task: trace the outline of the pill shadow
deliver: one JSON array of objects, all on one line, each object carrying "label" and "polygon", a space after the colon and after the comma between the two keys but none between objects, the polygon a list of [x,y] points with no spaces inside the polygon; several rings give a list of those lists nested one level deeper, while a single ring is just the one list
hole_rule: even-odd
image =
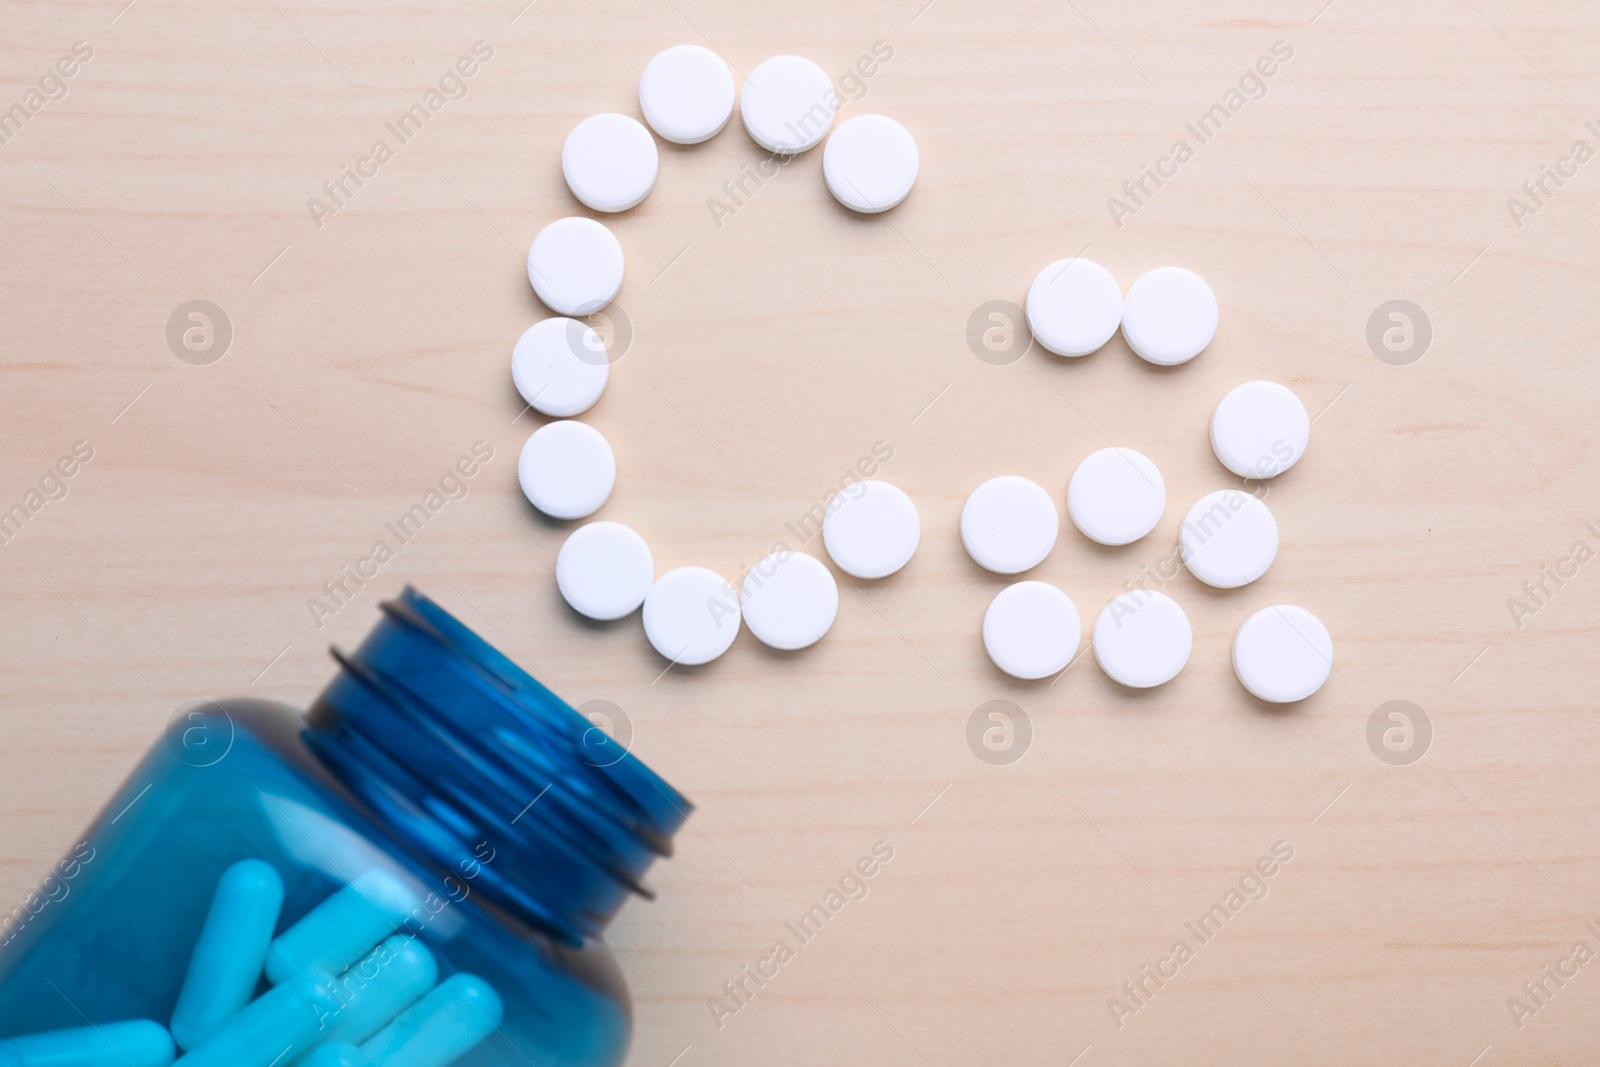
[{"label": "pill shadow", "polygon": [[1214,588],[1196,578],[1185,567],[1181,585],[1173,582],[1163,591],[1180,605],[1190,617],[1191,628],[1194,624],[1194,617],[1187,605],[1204,604],[1207,610],[1213,609],[1226,612],[1231,620],[1226,636],[1227,641],[1228,671],[1232,675],[1232,642],[1239,626],[1254,613],[1268,605],[1268,601],[1250,585],[1229,589]]},{"label": "pill shadow", "polygon": [[[891,574],[880,578],[863,578],[848,574],[838,567],[831,557],[824,555],[825,547],[819,545],[819,551],[814,553],[834,577],[836,583],[842,587],[848,587],[858,594],[879,590],[892,590],[908,581],[904,576],[915,568],[918,562],[916,555],[898,570]],[[844,593],[841,588],[841,600]]]},{"label": "pill shadow", "polygon": [[[1144,544],[1150,539],[1150,535],[1125,545],[1107,545],[1092,539],[1081,531],[1063,505],[1062,514],[1062,532],[1058,540],[1058,546],[1065,540],[1071,539],[1073,549],[1087,551],[1093,556],[1096,563],[1127,564],[1148,562],[1148,557],[1142,556],[1135,559],[1129,550],[1143,547],[1157,547],[1159,551],[1157,558],[1164,558],[1175,547],[1176,539],[1170,544]],[[1060,495],[1065,496],[1065,488]]]},{"label": "pill shadow", "polygon": [[[1118,333],[1100,349],[1085,356],[1076,357],[1062,356],[1047,348],[1028,330],[1025,315],[1018,328],[1028,333],[1030,346],[1017,360],[1041,358],[1059,374],[1093,374],[1095,364],[1120,337]],[[1017,303],[1018,308],[1025,307],[1026,297],[1025,292]]]},{"label": "pill shadow", "polygon": [[737,643],[745,643],[765,664],[801,664],[816,654],[818,649],[826,639],[826,635],[821,639],[804,648],[793,650],[776,649],[761,641],[745,629]]},{"label": "pill shadow", "polygon": [[[1267,494],[1259,498],[1270,507],[1272,494],[1279,489],[1290,490],[1304,477],[1298,473],[1304,465],[1304,456],[1288,469],[1269,478],[1250,479],[1259,485],[1269,488]],[[1218,469],[1227,472],[1228,477],[1238,477],[1221,465],[1219,460],[1217,464]],[[1243,490],[1249,492],[1249,487]]]},{"label": "pill shadow", "polygon": [[[658,134],[652,134],[659,154],[665,154],[677,157],[686,157],[705,153],[712,143],[733,125],[733,117],[720,131],[698,144],[682,144],[667,140]],[[760,153],[754,153],[752,158],[757,159],[762,158]]]},{"label": "pill shadow", "polygon": [[1010,574],[1003,574],[988,569],[977,562],[962,543],[961,550],[967,574],[988,580],[992,583],[994,592],[998,592],[1001,588],[1017,582],[1028,580],[1031,575],[1044,565],[1043,561],[1021,572]]},{"label": "pill shadow", "polygon": [[658,672],[650,684],[654,685],[658,682],[664,685],[669,683],[675,676],[692,679],[705,675],[710,675],[720,669],[732,669],[721,666],[727,662],[732,650],[706,663],[693,665],[673,662],[660,654],[649,642],[641,625],[637,631],[637,637],[643,653],[655,666]]},{"label": "pill shadow", "polygon": [[[1090,636],[1091,647],[1070,669],[1057,690],[1068,684],[1081,673],[1093,674],[1093,678],[1086,683],[1081,681],[1074,705],[1095,704],[1101,706],[1108,706],[1140,714],[1159,714],[1172,710],[1164,706],[1170,699],[1170,682],[1147,688],[1125,686],[1107,675],[1095,659]],[[1094,662],[1086,667],[1085,660]]]},{"label": "pill shadow", "polygon": [[508,429],[515,432],[525,431],[529,435],[548,424],[569,419],[580,419],[589,414],[600,401],[576,415],[563,417],[547,415],[535,408],[523,397],[516,387],[515,382],[508,375],[507,383],[504,387],[515,406],[515,414],[508,424]]},{"label": "pill shadow", "polygon": [[[1125,359],[1135,365],[1135,372],[1148,381],[1162,381],[1174,379],[1192,369],[1194,363],[1205,358],[1206,350],[1187,362],[1174,365],[1163,365],[1150,362],[1137,354],[1127,342],[1119,327],[1117,331],[1102,349],[1096,355],[1113,354],[1113,358]],[[1085,362],[1088,360],[1077,360],[1073,362]]]},{"label": "pill shadow", "polygon": [[[876,225],[893,227],[893,219],[915,194],[915,190],[902,202],[882,212],[859,212],[845,206],[828,190],[825,181],[818,181],[821,188],[821,197],[832,210],[834,217],[848,222],[859,228],[864,228]],[[821,178],[819,165],[817,178]]]},{"label": "pill shadow", "polygon": [[635,618],[637,611],[616,620],[596,620],[582,614],[572,607],[561,594],[552,571],[544,591],[547,603],[555,606],[555,612],[564,614],[582,630],[597,634],[608,633]]},{"label": "pill shadow", "polygon": [[[1304,476],[1297,476],[1296,472],[1304,465],[1303,457],[1287,470],[1270,476],[1240,476],[1222,464],[1210,447],[1208,437],[1206,447],[1211,460],[1211,471],[1224,483],[1220,489],[1234,489],[1256,497],[1271,508],[1271,498],[1276,490],[1292,488]],[[1201,495],[1218,490],[1205,488]],[[1208,415],[1205,426],[1209,433],[1210,419]],[[1169,496],[1169,505],[1173,502]]]},{"label": "pill shadow", "polygon": [[1094,659],[1091,637],[1087,632],[1080,636],[1080,642],[1066,668],[1053,674],[1037,679],[1021,679],[1004,672],[988,658],[980,627],[976,639],[979,648],[983,650],[989,676],[988,684],[999,682],[1007,689],[1018,694],[1042,695],[1059,688],[1058,683],[1066,684],[1070,677],[1074,677],[1085,670],[1084,661]]},{"label": "pill shadow", "polygon": [[1305,700],[1288,703],[1276,703],[1263,700],[1248,690],[1235,679],[1236,691],[1243,695],[1252,715],[1261,718],[1278,720],[1297,714],[1314,696]]},{"label": "pill shadow", "polygon": [[526,514],[530,515],[538,525],[549,532],[564,534],[569,533],[585,520],[569,520],[557,519],[547,515],[534,506],[522,491],[520,483],[513,474],[513,483],[517,496],[521,498]]}]

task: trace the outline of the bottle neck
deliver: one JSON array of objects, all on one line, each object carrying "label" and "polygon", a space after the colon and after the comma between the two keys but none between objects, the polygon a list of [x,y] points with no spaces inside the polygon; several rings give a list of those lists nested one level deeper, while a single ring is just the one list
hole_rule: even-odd
[{"label": "bottle neck", "polygon": [[652,896],[639,879],[656,857],[671,854],[671,837],[689,816],[690,803],[620,745],[432,601],[408,586],[397,599],[382,603],[382,618],[354,654],[332,652],[342,669],[308,711],[305,741],[327,767],[382,817],[397,836],[450,872],[469,874],[491,899],[572,946],[598,934],[630,894]]}]

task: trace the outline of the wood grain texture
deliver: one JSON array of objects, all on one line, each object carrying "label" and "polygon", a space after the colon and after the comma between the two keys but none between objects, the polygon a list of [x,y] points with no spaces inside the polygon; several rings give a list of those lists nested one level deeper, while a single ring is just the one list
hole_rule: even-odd
[{"label": "wood grain texture", "polygon": [[[326,645],[358,640],[380,600],[410,580],[537,671],[573,704],[604,698],[626,710],[636,751],[700,804],[676,857],[653,873],[660,899],[628,907],[610,935],[635,990],[640,1067],[757,1063],[1550,1064],[1592,1059],[1600,1015],[1599,964],[1584,966],[1518,1027],[1507,1004],[1600,921],[1594,681],[1600,566],[1582,564],[1519,619],[1507,604],[1581,541],[1600,549],[1595,306],[1600,162],[1572,163],[1534,199],[1519,190],[1584,142],[1600,148],[1600,9],[1552,0],[1043,2],[743,3],[709,0],[364,3],[3,0],[2,105],[18,101],[81,39],[94,54],[0,150],[0,507],[15,504],[80,440],[94,456],[1,550],[0,896],[20,899],[185,699],[248,693],[304,704],[330,676]],[[922,508],[923,547],[895,579],[846,584],[834,633],[804,655],[766,653],[746,635],[714,666],[665,672],[634,621],[589,627],[563,608],[551,576],[563,529],[533,516],[515,487],[515,456],[530,427],[506,373],[512,341],[540,314],[522,260],[542,224],[577,209],[559,178],[564,132],[596,110],[637,111],[636,78],[657,49],[709,41],[738,69],[793,51],[840,75],[881,42],[892,52],[845,111],[889,113],[918,136],[923,172],[910,199],[885,218],[852,217],[825,193],[817,151],[792,162],[727,215],[707,206],[764,156],[736,127],[701,148],[663,147],[660,185],[641,207],[613,221],[630,266],[621,298],[634,338],[592,420],[616,446],[621,482],[602,514],[644,531],[662,568],[701,563],[735,578],[776,541],[821,554],[788,529],[880,441],[894,450],[882,471]],[[1168,553],[1187,502],[1233,481],[1208,452],[1205,420],[1223,391],[1257,376],[1289,383],[1316,416],[1310,453],[1268,495],[1284,535],[1279,561],[1255,588],[1218,593],[1181,574],[1167,583],[1197,631],[1191,666],[1158,692],[1128,693],[1083,659],[1055,684],[1014,684],[987,664],[977,630],[999,580],[970,564],[955,533],[961,501],[985,477],[1018,472],[1061,494],[1076,460],[1109,440],[1146,451],[1164,471],[1172,499],[1156,535],[1124,550],[1097,549],[1069,528],[1037,576],[1062,584],[1090,622],[1104,602]],[[983,363],[967,347],[967,318],[987,300],[1019,301],[1041,265],[1084,249],[1123,283],[1168,262],[1200,271],[1223,307],[1216,343],[1186,368],[1152,369],[1116,341],[1091,359]],[[1312,701],[1275,711],[1247,698],[1228,665],[1233,629],[1266,601],[1310,607],[1334,633],[1338,672]],[[320,630],[306,605],[480,439],[495,459]],[[191,367],[167,350],[167,317],[192,298],[223,306],[235,336],[220,362]],[[1425,308],[1434,338],[1420,362],[1395,367],[1368,350],[1368,316],[1394,298]],[[1434,731],[1425,759],[1397,768],[1368,749],[1368,718],[1394,698],[1422,706]],[[1032,747],[1009,767],[982,763],[966,743],[973,709],[999,698],[1026,709]],[[808,944],[786,930],[881,840],[894,855]],[[1185,931],[1281,840],[1294,855],[1209,942]],[[403,145],[385,130],[481,40],[494,55]],[[1186,130],[1279,43],[1294,53],[1204,144]],[[720,1027],[708,1003],[782,938],[795,955]],[[1194,955],[1119,1026],[1106,1003],[1183,938]],[[1119,226],[1106,203],[1183,138],[1193,156]],[[384,139],[394,154],[319,227],[306,203]]]}]

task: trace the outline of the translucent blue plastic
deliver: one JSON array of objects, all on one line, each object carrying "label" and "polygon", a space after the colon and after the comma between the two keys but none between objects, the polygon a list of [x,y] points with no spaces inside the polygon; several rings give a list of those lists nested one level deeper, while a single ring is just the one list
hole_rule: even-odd
[{"label": "translucent blue plastic", "polygon": [[640,879],[687,817],[689,803],[629,753],[432,602],[410,589],[383,607],[383,619],[355,654],[334,653],[342,669],[306,715],[281,705],[239,699],[198,705],[178,718],[35,897],[0,921],[0,1067],[119,1064],[247,1067],[258,1065],[611,1067],[622,1059],[631,1035],[625,985],[600,934],[623,900],[646,892]]}]

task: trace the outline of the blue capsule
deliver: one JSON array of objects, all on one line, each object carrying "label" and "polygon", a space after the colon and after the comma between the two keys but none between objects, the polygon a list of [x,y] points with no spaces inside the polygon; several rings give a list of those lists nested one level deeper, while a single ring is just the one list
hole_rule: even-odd
[{"label": "blue capsule", "polygon": [[175,1051],[173,1041],[167,1030],[158,1023],[147,1019],[60,1030],[0,1040],[0,1067],[167,1067],[172,1064]]},{"label": "blue capsule", "polygon": [[340,1009],[335,980],[324,972],[310,972],[279,985],[252,1001],[202,1044],[177,1061],[183,1067],[265,1067],[277,1063],[288,1063],[308,1051],[321,1040],[327,1021],[336,1016]]},{"label": "blue capsule", "polygon": [[375,1063],[403,1067],[444,1067],[467,1053],[498,1027],[503,1015],[502,1000],[489,984],[477,976],[463,973],[454,976],[435,988],[364,1045],[361,1050]]},{"label": "blue capsule", "polygon": [[386,870],[374,869],[365,873],[318,905],[272,943],[267,955],[266,974],[276,985],[316,968],[334,974],[362,957],[397,928],[422,903],[400,878]]},{"label": "blue capsule", "polygon": [[353,964],[336,978],[336,994],[342,1002],[342,1008],[324,1036],[327,1041],[360,1044],[378,1032],[435,985],[438,978],[438,966],[433,956],[418,940],[407,934],[398,934],[386,940],[364,958]]},{"label": "blue capsule", "polygon": [[301,1061],[299,1067],[373,1067],[372,1062],[356,1045],[344,1042],[336,1042],[319,1046],[307,1059]]},{"label": "blue capsule", "polygon": [[272,865],[256,859],[245,859],[226,869],[218,883],[169,1025],[174,1040],[181,1049],[194,1049],[250,1001],[261,975],[266,954],[274,932],[284,894],[282,879]]}]

